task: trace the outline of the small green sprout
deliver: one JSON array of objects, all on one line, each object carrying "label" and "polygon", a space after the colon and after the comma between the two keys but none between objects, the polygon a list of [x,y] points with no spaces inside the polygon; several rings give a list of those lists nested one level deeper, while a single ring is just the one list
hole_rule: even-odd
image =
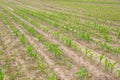
[{"label": "small green sprout", "polygon": [[78,72],[75,73],[80,76],[81,80],[83,80],[87,78],[87,70],[85,68],[81,68]]},{"label": "small green sprout", "polygon": [[20,37],[20,39],[21,43],[25,44],[26,43],[26,39],[24,35],[22,34]]},{"label": "small green sprout", "polygon": [[4,80],[4,76],[3,71],[0,67],[0,80]]},{"label": "small green sprout", "polygon": [[117,71],[117,77],[120,78],[120,69],[118,70]]},{"label": "small green sprout", "polygon": [[43,41],[43,35],[39,34],[38,36],[37,34],[37,37],[39,41]]},{"label": "small green sprout", "polygon": [[105,54],[102,54],[99,59],[100,60],[100,64],[101,62],[105,56]]},{"label": "small green sprout", "polygon": [[2,49],[1,51],[0,49],[0,55],[4,54],[3,53]]},{"label": "small green sprout", "polygon": [[55,77],[55,73],[53,73],[49,80],[57,80],[56,75]]}]

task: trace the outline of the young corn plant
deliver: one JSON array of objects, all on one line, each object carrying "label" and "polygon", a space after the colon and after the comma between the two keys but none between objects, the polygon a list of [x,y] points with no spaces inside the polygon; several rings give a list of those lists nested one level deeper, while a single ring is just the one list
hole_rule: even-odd
[{"label": "young corn plant", "polygon": [[106,58],[104,64],[105,62],[105,70],[110,70],[112,72],[114,68],[114,67],[117,63],[118,62],[111,63],[113,62],[108,61],[110,60]]},{"label": "young corn plant", "polygon": [[114,49],[114,53],[118,56],[120,53],[120,47]]},{"label": "young corn plant", "polygon": [[45,63],[41,60],[43,59],[38,58],[37,61],[38,65],[41,69],[43,72],[46,68],[46,66]]},{"label": "young corn plant", "polygon": [[20,37],[20,39],[21,43],[25,44],[26,43],[26,39],[24,35],[22,34]]},{"label": "young corn plant", "polygon": [[53,73],[49,80],[57,80],[55,73]]},{"label": "young corn plant", "polygon": [[106,51],[111,51],[112,50],[112,46],[110,46],[110,45],[106,43],[102,43],[101,47],[102,46]]},{"label": "young corn plant", "polygon": [[67,46],[72,46],[73,41],[72,40],[72,39],[68,37],[62,36],[62,39]]},{"label": "young corn plant", "polygon": [[120,29],[118,32],[118,39],[120,39]]},{"label": "young corn plant", "polygon": [[118,70],[117,71],[117,77],[120,78],[120,69]]},{"label": "young corn plant", "polygon": [[4,74],[2,69],[0,67],[0,80],[4,80]]},{"label": "young corn plant", "polygon": [[52,36],[58,37],[60,35],[60,31],[55,32],[51,33],[54,35]]},{"label": "young corn plant", "polygon": [[47,32],[51,29],[47,27],[42,27],[43,31]]},{"label": "young corn plant", "polygon": [[117,63],[118,62],[111,63],[110,61],[110,71],[112,72],[114,68]]},{"label": "young corn plant", "polygon": [[89,49],[85,49],[86,54],[90,59],[91,60],[92,60],[94,56],[94,52],[93,54]]},{"label": "young corn plant", "polygon": [[107,41],[111,41],[113,39],[111,37],[106,34],[103,34],[105,40]]},{"label": "young corn plant", "polygon": [[94,56],[94,53],[90,53],[89,58],[90,56],[90,60],[92,60]]},{"label": "young corn plant", "polygon": [[56,53],[54,54],[58,57],[61,57],[62,53],[62,50],[60,50],[58,45],[56,44],[54,44],[47,42],[45,44],[51,52]]},{"label": "young corn plant", "polygon": [[105,65],[105,70],[108,70],[109,68],[110,63],[108,59],[106,58],[104,63]]},{"label": "young corn plant", "polygon": [[75,73],[79,76],[80,76],[81,80],[83,80],[87,79],[87,70],[85,68],[81,68],[78,72]]},{"label": "young corn plant", "polygon": [[33,57],[34,59],[38,59],[38,56],[36,52],[34,52],[34,47],[30,45],[27,46],[27,51],[29,55]]},{"label": "young corn plant", "polygon": [[32,27],[31,28],[30,26],[29,31],[32,35],[35,35],[36,34],[36,30]]},{"label": "young corn plant", "polygon": [[19,36],[19,30],[15,29],[14,28],[13,33],[16,35],[14,36]]},{"label": "young corn plant", "polygon": [[100,64],[105,56],[105,54],[102,54],[99,58]]},{"label": "young corn plant", "polygon": [[42,34],[38,34],[37,37],[39,41],[43,41],[44,39]]},{"label": "young corn plant", "polygon": [[78,35],[80,35],[80,39],[85,40],[89,42],[91,41],[91,37],[90,34],[83,32],[82,32]]},{"label": "young corn plant", "polygon": [[4,54],[3,53],[2,49],[1,51],[0,49],[0,55]]}]

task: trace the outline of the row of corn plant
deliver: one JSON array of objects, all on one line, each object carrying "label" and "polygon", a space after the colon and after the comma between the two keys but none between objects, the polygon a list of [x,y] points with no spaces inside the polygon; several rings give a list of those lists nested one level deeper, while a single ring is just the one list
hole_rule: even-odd
[{"label": "row of corn plant", "polygon": [[10,23],[10,22],[7,18],[7,17],[2,14],[0,14],[0,18],[1,16],[4,21],[5,19],[5,22],[9,25],[13,32],[13,34],[14,32],[17,37],[19,34],[19,30],[15,28],[14,27],[12,23]]},{"label": "row of corn plant", "polygon": [[107,43],[102,43],[101,45],[104,50],[105,48],[105,51],[110,52],[118,56],[120,53],[120,47],[116,47],[116,48],[112,46]]},{"label": "row of corn plant", "polygon": [[[107,58],[106,58],[105,54],[102,54],[99,58],[99,62],[101,63],[104,58],[105,60],[104,59],[105,70],[111,71],[109,72],[112,72],[117,63],[118,62],[112,62]],[[94,56],[94,54],[92,53],[93,52],[88,49],[86,49],[86,55],[89,55],[90,60],[92,60]]]}]

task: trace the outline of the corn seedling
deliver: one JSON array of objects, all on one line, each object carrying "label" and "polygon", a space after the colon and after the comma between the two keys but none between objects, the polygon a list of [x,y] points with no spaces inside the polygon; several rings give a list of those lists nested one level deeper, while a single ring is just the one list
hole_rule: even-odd
[{"label": "corn seedling", "polygon": [[55,73],[53,73],[49,80],[57,80]]},{"label": "corn seedling", "polygon": [[0,67],[0,80],[4,80],[4,76],[3,71]]},{"label": "corn seedling", "polygon": [[110,67],[111,73],[113,71],[114,67],[117,63],[118,62],[111,63],[110,61]]},{"label": "corn seedling", "polygon": [[109,61],[110,60],[106,58],[104,64],[105,62],[105,68],[106,70],[110,70],[112,72],[114,68],[114,66],[118,63],[116,62],[113,63]]},{"label": "corn seedling", "polygon": [[15,29],[14,32],[15,35],[18,36],[19,36],[19,30]]},{"label": "corn seedling", "polygon": [[118,70],[117,71],[117,77],[120,78],[120,69]]},{"label": "corn seedling", "polygon": [[111,51],[112,50],[112,46],[110,46],[110,45],[106,43],[102,43],[102,47],[105,48],[106,51]]},{"label": "corn seedling", "polygon": [[64,41],[67,46],[72,46],[72,42],[73,43],[71,38],[63,36],[62,37],[63,42]]},{"label": "corn seedling", "polygon": [[90,50],[89,49],[85,49],[85,51],[86,55],[90,54]]},{"label": "corn seedling", "polygon": [[73,42],[72,46],[75,50],[80,51],[79,47],[78,49],[78,44],[74,43]]},{"label": "corn seedling", "polygon": [[99,59],[100,60],[100,64],[105,56],[105,54],[102,54]]},{"label": "corn seedling", "polygon": [[107,28],[103,26],[99,26],[99,31],[102,33],[108,33],[109,32],[108,28]]},{"label": "corn seedling", "polygon": [[60,31],[56,31],[58,32],[53,32],[53,36],[58,37],[60,35]]},{"label": "corn seedling", "polygon": [[85,40],[89,42],[91,41],[91,37],[90,34],[83,32],[82,32],[78,35],[80,35],[80,39]]},{"label": "corn seedling", "polygon": [[47,27],[42,27],[43,31],[48,32],[50,29]]},{"label": "corn seedling", "polygon": [[120,54],[120,46],[119,48],[115,48],[114,51],[117,56]]},{"label": "corn seedling", "polygon": [[89,56],[91,61],[93,59],[94,55],[94,53],[90,53]]},{"label": "corn seedling", "polygon": [[32,35],[35,35],[36,34],[36,30],[32,27],[31,28],[30,26],[29,31]]},{"label": "corn seedling", "polygon": [[110,63],[108,59],[105,59],[105,63],[104,61],[105,65],[105,69],[108,70],[109,68]]},{"label": "corn seedling", "polygon": [[106,34],[103,34],[105,40],[107,41],[111,41],[111,37]]},{"label": "corn seedling", "polygon": [[33,53],[33,48],[34,50],[33,46],[29,45],[27,47],[27,51],[29,54]]},{"label": "corn seedling", "polygon": [[37,35],[37,37],[39,41],[43,41],[43,39],[44,39],[42,34],[38,34],[40,35]]},{"label": "corn seedling", "polygon": [[3,53],[2,49],[1,51],[0,49],[0,55],[4,54]]},{"label": "corn seedling", "polygon": [[26,43],[26,39],[24,35],[22,34],[20,37],[20,39],[21,43],[25,44]]},{"label": "corn seedling", "polygon": [[85,80],[87,77],[87,70],[85,68],[81,68],[78,72],[75,73],[79,76],[80,76],[81,80]]},{"label": "corn seedling", "polygon": [[118,31],[118,39],[120,39],[120,31]]},{"label": "corn seedling", "polygon": [[44,62],[40,59],[37,59],[38,65],[41,69],[42,71],[45,70],[46,66]]},{"label": "corn seedling", "polygon": [[38,57],[36,52],[32,52],[30,55],[35,59],[39,58]]},{"label": "corn seedling", "polygon": [[46,45],[51,52],[55,53],[56,56],[60,57],[62,55],[62,51],[60,50],[58,45],[57,44],[53,44],[48,42],[46,42]]}]

